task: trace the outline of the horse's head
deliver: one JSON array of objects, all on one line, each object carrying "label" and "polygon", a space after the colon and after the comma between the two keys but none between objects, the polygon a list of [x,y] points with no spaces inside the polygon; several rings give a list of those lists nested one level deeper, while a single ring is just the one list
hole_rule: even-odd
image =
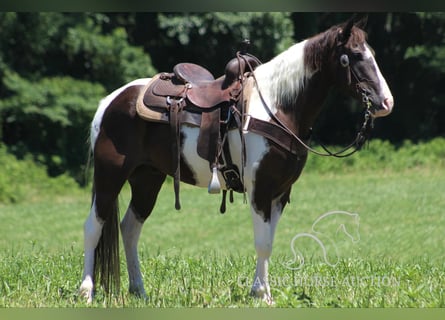
[{"label": "horse's head", "polygon": [[333,54],[330,62],[335,81],[339,86],[346,89],[350,92],[357,98],[363,101],[373,117],[382,117],[390,114],[394,104],[394,100],[386,81],[382,75],[375,59],[373,51],[366,41],[366,34],[361,28],[354,24],[354,20],[352,19],[341,26],[333,28],[335,39]]}]

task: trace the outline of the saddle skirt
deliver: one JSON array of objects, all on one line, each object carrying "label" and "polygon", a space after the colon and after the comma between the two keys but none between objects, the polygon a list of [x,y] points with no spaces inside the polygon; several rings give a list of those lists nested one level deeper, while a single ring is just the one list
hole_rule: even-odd
[{"label": "saddle skirt", "polygon": [[[169,111],[165,96],[161,96],[151,93],[153,89],[164,84],[168,87],[170,87],[168,81],[158,81],[162,74],[158,74],[149,81],[141,91],[137,99],[136,108],[137,114],[143,119],[150,122],[170,123]],[[200,126],[201,122],[201,113],[197,112],[183,112],[181,119],[181,123],[186,123],[193,126]],[[180,96],[180,92],[177,92],[176,98]]]}]

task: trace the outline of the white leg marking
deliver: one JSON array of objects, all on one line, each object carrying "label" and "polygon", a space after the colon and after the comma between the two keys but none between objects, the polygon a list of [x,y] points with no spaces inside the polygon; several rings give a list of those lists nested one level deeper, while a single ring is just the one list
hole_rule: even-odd
[{"label": "white leg marking", "polygon": [[[269,260],[272,250],[272,246],[276,224],[277,224],[281,211],[281,204],[279,209],[272,203],[271,222],[264,222],[262,215],[256,212],[253,205],[251,205],[251,213],[253,222],[255,247],[257,254],[257,263],[255,275],[251,290],[251,294],[262,299],[269,304],[273,304],[268,281],[268,270]],[[246,149],[246,165],[244,173],[246,191],[251,202],[255,186],[255,182],[256,172],[263,157],[267,152],[269,148],[264,138],[258,135],[250,133],[245,133]],[[240,162],[240,152],[234,152],[232,156],[235,162]],[[237,136],[228,136],[236,141]]]},{"label": "white leg marking", "polygon": [[140,265],[138,256],[137,247],[143,223],[137,220],[135,214],[130,206],[127,211],[120,225],[122,234],[126,257],[127,262],[127,266],[129,278],[129,292],[142,297],[146,297],[146,293],[144,287],[142,276],[140,269]]},{"label": "white leg marking", "polygon": [[87,303],[92,303],[94,283],[93,285],[94,259],[95,249],[100,238],[103,224],[97,219],[96,212],[96,205],[94,201],[88,217],[84,225],[84,265],[83,280],[79,290],[79,294],[87,299]]},{"label": "white leg marking", "polygon": [[254,234],[255,247],[257,254],[257,261],[256,270],[251,291],[252,295],[262,299],[269,304],[274,304],[270,290],[268,273],[269,261],[271,255],[276,226],[281,216],[282,208],[280,201],[277,199],[272,202],[271,220],[268,222],[264,222],[264,219],[251,208],[252,220],[253,218]]}]

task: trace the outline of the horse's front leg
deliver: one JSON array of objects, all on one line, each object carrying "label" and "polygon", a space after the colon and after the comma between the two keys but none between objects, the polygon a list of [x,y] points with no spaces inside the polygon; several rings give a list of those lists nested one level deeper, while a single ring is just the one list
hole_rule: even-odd
[{"label": "horse's front leg", "polygon": [[256,212],[253,205],[251,210],[253,222],[255,247],[257,254],[257,259],[256,270],[251,290],[251,294],[256,297],[260,298],[269,304],[273,303],[269,282],[269,276],[268,272],[269,262],[272,251],[274,236],[277,224],[281,215],[283,207],[280,201],[274,200],[271,205],[271,215],[270,220],[265,221],[263,215]]}]

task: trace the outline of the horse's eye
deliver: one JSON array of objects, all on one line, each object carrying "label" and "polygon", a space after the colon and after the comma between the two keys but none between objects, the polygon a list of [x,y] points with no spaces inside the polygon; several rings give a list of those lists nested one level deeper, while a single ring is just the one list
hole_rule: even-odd
[{"label": "horse's eye", "polygon": [[350,66],[349,65],[349,59],[348,55],[344,54],[340,56],[340,62],[341,66],[346,67]]}]

